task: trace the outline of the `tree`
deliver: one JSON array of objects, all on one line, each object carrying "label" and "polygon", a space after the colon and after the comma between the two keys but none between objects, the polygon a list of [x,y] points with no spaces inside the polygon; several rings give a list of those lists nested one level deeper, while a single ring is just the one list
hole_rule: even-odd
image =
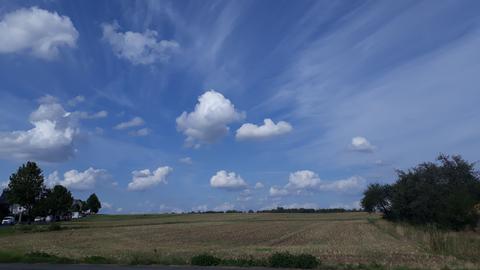
[{"label": "tree", "polygon": [[391,211],[391,201],[392,187],[389,185],[374,184],[370,184],[364,192],[364,196],[361,202],[362,207],[368,212],[374,212],[378,211],[383,213],[388,216]]},{"label": "tree", "polygon": [[440,155],[437,159],[437,163],[429,162],[423,163],[407,171],[398,171],[398,179],[389,189],[386,193],[387,208],[382,207],[385,194],[380,185],[372,185],[365,191],[362,203],[366,210],[378,209],[384,213],[385,217],[393,220],[407,222],[413,224],[431,224],[443,228],[459,230],[467,226],[475,226],[480,216],[474,207],[480,200],[480,180],[479,173],[474,170],[474,164],[464,160],[459,156],[452,156]]},{"label": "tree", "polygon": [[40,200],[43,193],[45,189],[44,182],[44,178],[41,170],[35,162],[28,161],[27,163],[22,165],[17,171],[10,176],[10,181],[7,190],[7,200],[12,204],[18,204],[26,209],[27,215],[30,215],[32,209],[36,203]]},{"label": "tree", "polygon": [[99,213],[98,212],[101,207],[101,204],[98,198],[94,192],[93,194],[91,194],[87,200],[87,205],[91,212],[95,213]]},{"label": "tree", "polygon": [[48,195],[46,199],[51,214],[55,216],[60,216],[66,214],[69,210],[73,202],[73,198],[71,192],[65,187],[60,185],[56,185]]}]

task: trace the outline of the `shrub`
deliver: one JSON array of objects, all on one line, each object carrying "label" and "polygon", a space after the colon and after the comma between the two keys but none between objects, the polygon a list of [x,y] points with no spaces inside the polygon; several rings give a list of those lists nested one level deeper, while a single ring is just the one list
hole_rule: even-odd
[{"label": "shrub", "polygon": [[295,266],[296,268],[309,269],[316,268],[319,264],[319,262],[315,256],[308,254],[301,254],[296,256],[296,262]]},{"label": "shrub", "polygon": [[220,264],[221,260],[221,259],[212,255],[208,254],[202,254],[194,256],[191,259],[191,263],[192,265],[203,266],[215,266]]},{"label": "shrub", "polygon": [[101,256],[89,256],[84,258],[84,262],[90,264],[108,264],[112,263],[112,260],[106,258]]},{"label": "shrub", "polygon": [[72,260],[64,257],[60,257],[43,252],[28,252],[30,253],[26,253],[23,259],[24,262],[31,263],[71,263],[74,261]]},{"label": "shrub", "polygon": [[61,225],[60,225],[56,223],[53,223],[49,225],[48,230],[49,231],[58,231],[62,229]]},{"label": "shrub", "polygon": [[279,252],[281,253],[276,253],[272,255],[269,259],[269,266],[277,268],[300,268],[307,269],[316,268],[320,264],[316,257],[312,255],[308,254],[304,254],[294,255],[287,252]]}]

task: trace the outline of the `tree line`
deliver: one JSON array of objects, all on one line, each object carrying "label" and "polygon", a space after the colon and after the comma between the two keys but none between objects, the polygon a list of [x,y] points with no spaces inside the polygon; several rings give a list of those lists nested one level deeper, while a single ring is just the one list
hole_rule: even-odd
[{"label": "tree line", "polygon": [[28,162],[20,166],[17,171],[10,176],[8,187],[3,191],[6,196],[7,202],[11,205],[17,204],[25,210],[20,215],[20,222],[23,217],[26,221],[30,221],[37,216],[45,216],[62,217],[72,212],[86,212],[97,213],[102,206],[95,192],[88,197],[87,201],[75,200],[69,190],[65,187],[61,185],[56,185],[52,188],[45,187],[43,172],[35,162],[28,161]]},{"label": "tree line", "polygon": [[464,160],[461,156],[454,156],[440,155],[436,162],[428,162],[422,163],[411,169],[405,171],[397,170],[398,179],[392,184],[372,184],[365,190],[361,205],[367,212],[381,212],[386,219],[399,222],[405,222],[416,225],[431,225],[441,228],[459,230],[468,227],[475,228],[480,219],[480,173],[474,169],[475,164]]}]

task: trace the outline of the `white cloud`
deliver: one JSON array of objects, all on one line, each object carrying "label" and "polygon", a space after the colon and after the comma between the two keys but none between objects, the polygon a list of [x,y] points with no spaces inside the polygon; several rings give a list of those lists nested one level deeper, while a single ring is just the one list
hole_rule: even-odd
[{"label": "white cloud", "polygon": [[0,187],[2,190],[7,188],[9,184],[9,181],[2,181],[4,182],[0,182]]},{"label": "white cloud", "polygon": [[283,208],[288,209],[297,209],[301,208],[308,209],[315,209],[319,208],[317,203],[293,203],[291,204],[282,205]]},{"label": "white cloud", "polygon": [[190,165],[194,163],[193,162],[191,158],[189,157],[183,157],[185,158],[180,158],[179,161],[180,162],[184,164]]},{"label": "white cloud", "polygon": [[242,179],[240,175],[237,175],[233,172],[227,172],[223,170],[219,171],[215,174],[215,175],[211,177],[210,182],[211,187],[230,190],[236,190],[245,189],[247,186],[246,182]]},{"label": "white cloud", "polygon": [[192,206],[192,211],[197,211],[204,212],[208,210],[208,206],[205,204],[201,205],[200,205],[193,207]]},{"label": "white cloud", "polygon": [[166,179],[169,174],[174,170],[167,166],[163,166],[165,167],[160,167],[156,169],[156,170],[152,172],[148,169],[137,171],[132,171],[132,181],[128,185],[128,190],[133,191],[142,191],[162,183],[166,184],[167,183]]},{"label": "white cloud", "polygon": [[106,116],[108,112],[102,111],[92,114],[85,112],[67,112],[55,97],[47,95],[39,99],[40,104],[38,108],[30,114],[29,120],[33,127],[28,130],[21,130],[6,132],[0,132],[0,157],[2,158],[26,160],[30,159],[40,161],[55,162],[59,162],[67,160],[73,156],[76,150],[75,144],[80,134],[79,122],[83,119],[92,119]]},{"label": "white cloud", "polygon": [[272,120],[267,118],[268,119],[264,119],[264,124],[259,126],[250,123],[246,123],[241,126],[236,132],[236,140],[260,139],[265,139],[276,136],[284,134],[289,132],[292,130],[292,126],[288,123],[284,121],[279,121],[276,125]]},{"label": "white cloud", "polygon": [[353,209],[362,209],[360,201],[356,201],[354,202],[349,204],[347,203],[336,203],[329,206],[329,208],[336,208]]},{"label": "white cloud", "polygon": [[129,61],[135,65],[140,64],[146,65],[155,63],[156,62],[167,62],[171,55],[179,49],[179,45],[176,41],[164,40],[157,41],[158,32],[148,29],[143,33],[134,32],[128,31],[123,33],[118,31],[119,27],[117,23],[111,24],[106,23],[102,25],[103,35],[103,39],[109,43],[117,57],[125,59]]},{"label": "white cloud", "polygon": [[300,194],[305,191],[316,192],[324,191],[341,192],[349,192],[360,191],[364,189],[366,182],[362,177],[354,176],[349,178],[332,181],[322,181],[316,173],[308,170],[302,170],[290,174],[288,183],[283,187],[272,186],[269,191],[270,196],[284,196],[296,194]]},{"label": "white cloud", "polygon": [[123,208],[118,208],[117,207],[116,212],[122,212],[123,210]]},{"label": "white cloud", "polygon": [[74,155],[74,142],[79,132],[77,125],[77,120],[72,113],[66,112],[62,106],[52,97],[41,98],[42,103],[30,116],[30,123],[34,126],[31,130],[21,131],[4,132],[0,133],[0,157],[20,159],[32,159],[53,162],[64,161]]},{"label": "white cloud", "polygon": [[242,119],[245,117],[245,113],[236,111],[234,105],[220,93],[212,90],[206,92],[198,98],[198,102],[195,107],[194,111],[189,113],[183,112],[176,120],[177,126],[177,130],[184,133],[185,136],[187,136],[186,141],[187,145],[191,146],[195,145],[198,146],[202,143],[213,143],[228,133],[229,129],[228,124]]},{"label": "white cloud", "polygon": [[145,124],[145,121],[140,117],[135,117],[130,120],[125,122],[122,122],[115,126],[114,128],[120,130],[129,128],[139,126],[141,126]]},{"label": "white cloud", "polygon": [[358,191],[363,189],[365,185],[366,181],[362,178],[357,176],[354,176],[347,179],[337,180],[332,182],[326,183],[322,183],[319,187],[320,190],[329,191],[343,192],[350,191]]},{"label": "white cloud", "polygon": [[111,203],[107,202],[101,202],[101,205],[103,209],[112,209],[113,207],[113,205]]},{"label": "white cloud", "polygon": [[108,116],[108,112],[104,110],[93,113],[91,113],[78,111],[73,113],[76,116],[81,119],[95,119],[104,118]]},{"label": "white cloud", "polygon": [[58,171],[55,171],[48,176],[46,182],[47,186],[51,187],[58,184],[66,187],[73,190],[91,190],[95,188],[98,182],[103,181],[109,180],[110,176],[106,170],[100,169],[95,169],[90,167],[86,170],[82,172],[76,170],[72,170],[65,172],[62,180],[59,176]]},{"label": "white cloud", "polygon": [[280,196],[284,196],[289,195],[289,191],[288,190],[284,188],[280,188],[275,186],[271,186],[269,190],[269,195],[275,197]]},{"label": "white cloud", "polygon": [[222,211],[233,210],[235,206],[232,204],[228,202],[226,202],[222,204],[215,207],[214,208],[213,210],[216,211]]},{"label": "white cloud", "polygon": [[57,56],[60,47],[75,47],[77,39],[79,35],[73,24],[69,17],[60,15],[56,12],[52,12],[36,7],[18,9],[5,15],[0,22],[0,53],[13,53],[26,51],[37,57],[47,59],[51,59]]},{"label": "white cloud", "polygon": [[357,136],[357,137],[352,138],[350,148],[352,151],[365,152],[372,152],[375,150],[375,146],[374,146],[364,137]]},{"label": "white cloud", "polygon": [[130,131],[129,134],[131,136],[137,136],[139,137],[148,136],[150,133],[151,132],[149,128],[141,128],[141,129],[133,131]]},{"label": "white cloud", "polygon": [[298,171],[290,174],[289,179],[289,181],[287,185],[288,188],[297,189],[309,189],[316,188],[321,182],[319,176],[315,173],[311,171],[307,170],[301,170],[303,171]]},{"label": "white cloud", "polygon": [[264,187],[263,183],[259,182],[257,182],[254,187],[256,189],[260,189],[264,188]]},{"label": "white cloud", "polygon": [[76,96],[68,101],[68,105],[73,106],[75,106],[85,101],[85,97],[81,95],[77,95],[79,96]]}]

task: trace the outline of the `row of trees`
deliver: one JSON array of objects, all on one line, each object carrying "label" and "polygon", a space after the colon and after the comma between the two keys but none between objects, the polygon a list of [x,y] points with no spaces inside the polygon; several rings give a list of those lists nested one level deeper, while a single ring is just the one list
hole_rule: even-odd
[{"label": "row of trees", "polygon": [[468,226],[475,227],[480,217],[480,174],[474,168],[474,163],[467,162],[460,156],[452,156],[440,155],[437,159],[437,163],[429,162],[421,164],[407,171],[398,170],[398,180],[391,185],[385,184],[373,184],[368,187],[361,202],[365,210],[371,212],[377,211],[383,213],[384,217],[391,220],[423,225],[430,224],[443,228],[459,230]]},{"label": "row of trees", "polygon": [[7,188],[4,191],[9,204],[17,204],[25,209],[24,214],[25,218],[30,219],[36,216],[44,216],[51,215],[56,217],[63,216],[70,212],[89,211],[93,213],[97,213],[101,207],[101,203],[95,194],[90,195],[86,202],[78,200],[74,203],[74,199],[70,191],[62,185],[56,185],[50,189],[45,186],[44,181],[44,177],[42,171],[35,162],[30,161],[18,168],[17,172],[13,173],[10,177],[10,181]]}]

